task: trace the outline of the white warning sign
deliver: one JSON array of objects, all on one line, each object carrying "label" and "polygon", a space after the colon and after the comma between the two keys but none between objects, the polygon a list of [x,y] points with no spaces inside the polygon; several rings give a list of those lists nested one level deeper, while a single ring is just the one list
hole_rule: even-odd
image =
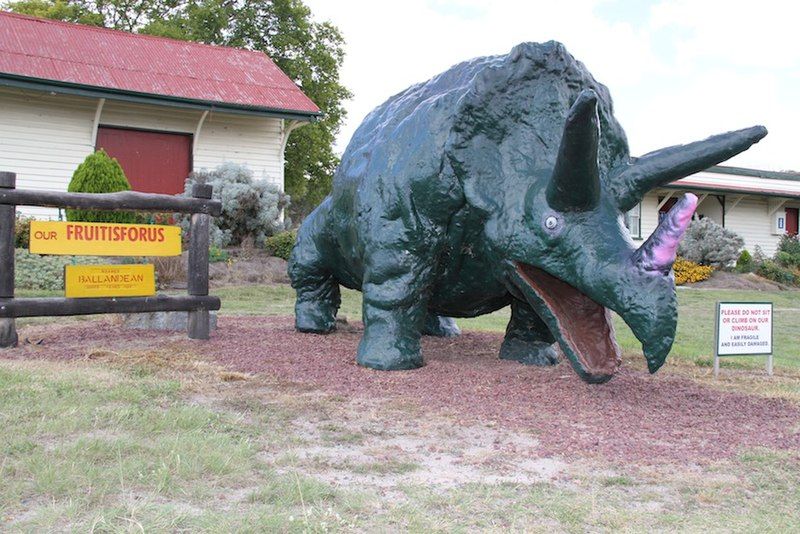
[{"label": "white warning sign", "polygon": [[772,353],[773,311],[772,303],[746,303],[720,302],[718,306],[717,329],[717,354],[721,356],[728,355],[759,355]]}]

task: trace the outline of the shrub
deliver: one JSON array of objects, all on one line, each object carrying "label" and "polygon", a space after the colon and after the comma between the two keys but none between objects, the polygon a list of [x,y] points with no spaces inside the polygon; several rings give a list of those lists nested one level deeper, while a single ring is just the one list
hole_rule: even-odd
[{"label": "shrub", "polygon": [[[68,187],[68,192],[101,193],[107,193],[131,190],[130,184],[117,160],[110,157],[102,149],[90,155],[78,166],[73,175]],[[108,222],[115,223],[135,223],[140,218],[134,213],[109,211],[68,209],[66,212],[68,221]]]},{"label": "shrub", "polygon": [[736,262],[736,271],[740,273],[749,273],[754,271],[756,267],[753,258],[749,252],[745,248],[742,252]]},{"label": "shrub", "polygon": [[710,266],[699,265],[694,262],[678,256],[674,264],[673,268],[675,275],[675,281],[676,285],[683,285],[689,283],[693,283],[709,279],[714,269]]},{"label": "shrub", "polygon": [[684,258],[700,265],[722,268],[727,266],[736,261],[744,244],[743,239],[733,232],[718,225],[707,217],[700,220],[696,220],[691,222],[683,239],[678,248],[678,254]]},{"label": "shrub", "polygon": [[25,249],[29,248],[30,230],[30,224],[33,219],[32,217],[23,216],[20,212],[15,213],[15,247]]},{"label": "shrub", "polygon": [[[205,183],[213,186],[213,198],[222,201],[222,214],[212,219],[211,232],[211,243],[217,247],[238,246],[249,237],[258,247],[263,246],[267,238],[286,228],[286,224],[280,221],[280,214],[289,204],[290,199],[278,187],[263,180],[254,180],[251,171],[245,166],[229,163],[224,163],[212,171],[202,171],[191,174],[186,183],[184,196],[190,196],[194,183]],[[181,224],[188,231],[188,217]]]},{"label": "shrub", "polygon": [[800,267],[800,239],[796,236],[783,235],[780,241],[775,257],[775,261],[781,266],[789,268],[796,268]]},{"label": "shrub", "polygon": [[20,289],[47,290],[56,290],[63,289],[64,271],[64,266],[72,264],[100,264],[107,263],[107,259],[95,257],[57,256],[42,256],[30,253],[23,249],[16,249],[15,254],[15,288]]},{"label": "shrub", "polygon": [[297,231],[286,231],[271,237],[266,240],[266,250],[272,255],[288,261],[291,252],[294,246],[296,239]]},{"label": "shrub", "polygon": [[209,263],[227,262],[230,258],[230,255],[227,251],[216,246],[211,246],[209,250]]},{"label": "shrub", "polygon": [[759,265],[756,271],[758,275],[782,284],[793,285],[800,283],[800,278],[790,270],[780,265],[776,262],[772,260],[766,260]]},{"label": "shrub", "polygon": [[755,266],[761,265],[766,259],[766,257],[763,251],[759,245],[755,245],[753,255],[753,262]]},{"label": "shrub", "polygon": [[183,258],[182,256],[160,256],[158,257],[153,257],[146,261],[148,263],[153,263],[156,277],[157,287],[163,289],[173,287],[179,284],[186,283],[187,279],[187,274]]}]

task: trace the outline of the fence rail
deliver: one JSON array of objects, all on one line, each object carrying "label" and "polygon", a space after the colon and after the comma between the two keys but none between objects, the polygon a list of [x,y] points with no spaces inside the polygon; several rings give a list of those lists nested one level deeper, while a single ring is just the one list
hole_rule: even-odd
[{"label": "fence rail", "polygon": [[[194,185],[191,198],[133,192],[125,192],[102,194],[70,193],[51,191],[16,190],[16,174],[8,172],[0,172],[0,348],[16,347],[19,342],[14,319],[22,317],[83,315],[114,313],[139,313],[169,311],[187,311],[189,315],[187,328],[189,338],[207,340],[210,336],[210,321],[209,312],[220,309],[220,298],[208,295],[209,268],[208,263],[210,217],[221,214],[221,203],[212,199],[212,186],[205,184]],[[189,232],[187,287],[188,295],[182,296],[75,298],[15,298],[14,278],[15,268],[15,212],[18,205],[63,208],[186,213],[192,214]]]},{"label": "fence rail", "polygon": [[[179,197],[167,195],[130,192],[104,193],[66,193],[55,191],[20,190],[12,189],[0,189],[0,204],[14,206],[19,205],[58,208],[107,210],[123,210],[159,212],[198,213],[214,216],[219,216],[221,212],[221,205],[220,201],[209,200],[204,197]],[[198,189],[211,188],[210,185],[198,184]]]}]

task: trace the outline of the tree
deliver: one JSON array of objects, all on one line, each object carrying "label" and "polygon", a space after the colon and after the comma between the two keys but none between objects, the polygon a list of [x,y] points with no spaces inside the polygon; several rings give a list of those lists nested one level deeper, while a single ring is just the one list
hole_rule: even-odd
[{"label": "tree", "polygon": [[346,113],[342,103],[353,95],[340,82],[339,73],[344,57],[344,40],[338,29],[329,22],[315,22],[308,7],[300,0],[22,0],[8,5],[13,11],[44,17],[205,43],[237,47],[265,52],[324,112],[323,119],[292,132],[286,148],[285,190],[292,198],[292,217],[300,218],[306,214],[330,192],[333,173],[340,161],[333,150],[333,143]]}]

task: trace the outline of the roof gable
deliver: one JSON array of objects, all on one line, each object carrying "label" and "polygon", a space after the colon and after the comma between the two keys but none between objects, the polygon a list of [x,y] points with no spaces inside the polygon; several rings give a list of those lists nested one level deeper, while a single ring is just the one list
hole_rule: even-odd
[{"label": "roof gable", "polygon": [[319,109],[264,53],[176,40],[0,12],[0,75],[141,95],[153,95],[173,99],[266,111],[282,111],[313,117],[320,113]]}]

